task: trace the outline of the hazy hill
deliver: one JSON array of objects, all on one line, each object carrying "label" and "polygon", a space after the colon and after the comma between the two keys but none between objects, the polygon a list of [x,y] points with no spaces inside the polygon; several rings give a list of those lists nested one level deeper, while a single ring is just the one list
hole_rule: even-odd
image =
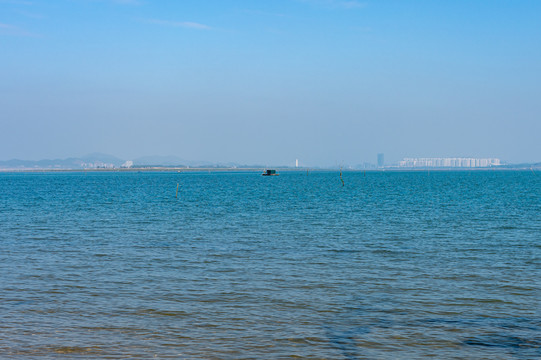
[{"label": "hazy hill", "polygon": [[54,159],[46,159],[34,161],[35,160],[24,160],[16,159],[0,161],[0,168],[7,169],[74,169],[93,168],[116,167],[120,167],[125,161],[111,155],[98,153],[93,153],[78,158]]}]

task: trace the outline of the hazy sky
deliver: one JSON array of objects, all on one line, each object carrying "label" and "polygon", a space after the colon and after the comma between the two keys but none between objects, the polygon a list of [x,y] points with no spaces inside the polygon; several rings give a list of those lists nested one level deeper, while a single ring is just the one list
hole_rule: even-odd
[{"label": "hazy sky", "polygon": [[302,165],[358,164],[366,161],[375,162],[377,152],[383,152],[390,163],[403,157],[454,156],[497,157],[510,162],[541,161],[541,0],[442,1],[256,0],[0,0],[0,159],[35,159],[77,156],[98,151],[129,159],[145,155],[175,155],[189,160],[292,165],[297,157]]}]

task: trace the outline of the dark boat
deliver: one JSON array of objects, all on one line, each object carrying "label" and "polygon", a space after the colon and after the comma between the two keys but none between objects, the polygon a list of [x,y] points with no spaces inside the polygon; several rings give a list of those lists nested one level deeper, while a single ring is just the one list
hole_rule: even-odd
[{"label": "dark boat", "polygon": [[262,176],[277,176],[280,175],[276,173],[276,170],[265,170],[267,171],[263,172]]}]

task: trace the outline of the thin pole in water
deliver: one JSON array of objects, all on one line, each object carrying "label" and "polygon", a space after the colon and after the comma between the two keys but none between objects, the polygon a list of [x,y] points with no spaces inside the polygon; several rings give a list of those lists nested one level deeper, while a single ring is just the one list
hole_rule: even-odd
[{"label": "thin pole in water", "polygon": [[176,194],[176,198],[178,198],[178,195],[179,183],[177,183]]},{"label": "thin pole in water", "polygon": [[342,183],[342,186],[346,185],[344,183],[344,181],[342,175],[342,168],[340,168],[340,179]]}]

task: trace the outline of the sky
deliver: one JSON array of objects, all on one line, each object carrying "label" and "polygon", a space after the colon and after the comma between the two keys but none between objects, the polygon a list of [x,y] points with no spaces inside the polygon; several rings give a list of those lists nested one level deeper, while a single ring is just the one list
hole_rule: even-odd
[{"label": "sky", "polygon": [[510,163],[541,161],[541,0],[402,1],[305,0],[0,0],[0,160],[62,158],[97,152],[108,153],[126,160],[149,155],[174,155],[187,160],[249,164],[294,165],[296,158],[301,166],[329,166],[375,162],[377,153],[384,153],[387,164],[408,157],[497,157]]}]

